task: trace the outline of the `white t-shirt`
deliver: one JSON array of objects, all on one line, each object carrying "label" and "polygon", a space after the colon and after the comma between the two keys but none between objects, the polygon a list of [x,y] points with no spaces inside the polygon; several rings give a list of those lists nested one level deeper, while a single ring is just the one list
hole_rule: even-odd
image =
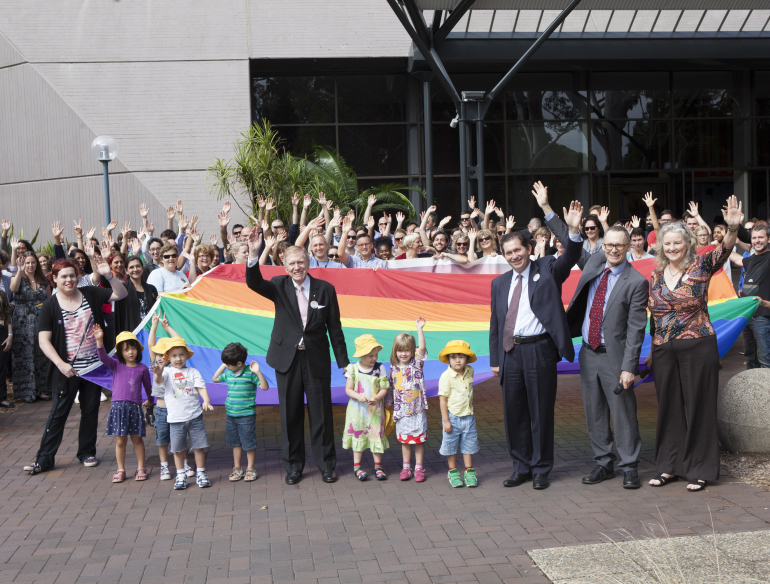
[{"label": "white t-shirt", "polygon": [[179,369],[169,366],[163,369],[163,384],[165,388],[164,398],[168,412],[167,422],[172,423],[186,422],[192,420],[202,414],[202,408],[200,402],[200,395],[197,389],[206,388],[205,380],[197,369],[189,367]]},{"label": "white t-shirt", "polygon": [[152,271],[148,277],[147,283],[153,285],[159,293],[177,290],[181,288],[185,284],[189,283],[187,276],[182,272],[177,270],[174,274],[163,268],[159,268]]}]

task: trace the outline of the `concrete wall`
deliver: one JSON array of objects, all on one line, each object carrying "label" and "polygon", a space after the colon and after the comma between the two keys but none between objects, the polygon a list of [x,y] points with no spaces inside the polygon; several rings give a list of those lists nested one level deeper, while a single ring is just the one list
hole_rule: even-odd
[{"label": "concrete wall", "polygon": [[[68,237],[74,237],[71,219],[84,219],[84,226],[101,226],[104,222],[101,165],[90,156],[89,144],[97,135],[108,134],[118,142],[118,159],[110,164],[112,218],[139,225],[139,204],[148,203],[157,232],[166,225],[164,208],[183,198],[187,212],[200,214],[205,233],[217,232],[216,213],[222,206],[209,192],[204,169],[216,158],[230,158],[233,142],[250,122],[249,58],[283,58],[405,56],[411,43],[386,3],[379,0],[343,0],[332,4],[308,0],[217,0],[101,2],[69,0],[58,2],[0,0],[0,215],[31,234],[40,226],[42,243],[50,238],[50,224],[61,219]],[[234,221],[245,220],[234,210]]]}]

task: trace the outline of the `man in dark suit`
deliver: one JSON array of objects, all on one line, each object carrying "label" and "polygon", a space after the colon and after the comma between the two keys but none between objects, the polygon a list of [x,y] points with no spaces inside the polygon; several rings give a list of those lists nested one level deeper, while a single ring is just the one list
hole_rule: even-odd
[{"label": "man in dark suit", "polygon": [[[613,441],[620,457],[619,467],[624,473],[623,488],[635,489],[641,486],[637,470],[641,444],[637,418],[637,403],[632,387],[637,370],[647,322],[647,307],[650,283],[625,260],[630,247],[630,237],[624,227],[611,227],[604,233],[603,250],[588,257],[567,313],[571,336],[584,338],[579,354],[581,383],[588,431],[596,466],[591,474],[583,478],[583,484],[597,484],[615,476],[614,465],[618,458],[613,451]],[[536,197],[546,216],[554,215],[547,221],[559,241],[567,239],[567,227],[551,211],[545,186],[535,185]],[[620,383],[624,389],[619,395],[613,391]],[[614,438],[609,416],[614,422]]]},{"label": "man in dark suit", "polygon": [[305,249],[295,246],[287,248],[284,254],[284,263],[287,275],[277,276],[268,281],[263,278],[258,263],[258,256],[263,236],[255,229],[248,235],[249,257],[246,273],[246,281],[249,288],[275,303],[275,318],[266,360],[275,371],[279,396],[282,438],[282,456],[287,475],[284,482],[295,485],[301,478],[305,462],[304,433],[304,396],[307,401],[313,456],[325,482],[331,483],[337,480],[330,384],[331,378],[330,339],[338,367],[343,368],[349,364],[336,293],[333,285],[308,275],[309,258]]},{"label": "man in dark suit", "polygon": [[572,201],[569,212],[565,209],[565,219],[572,235],[565,245],[565,251],[558,259],[551,255],[531,262],[532,243],[519,232],[507,233],[501,241],[502,253],[513,270],[494,279],[491,288],[490,361],[493,372],[501,377],[507,444],[513,460],[514,474],[503,482],[508,487],[518,486],[532,478],[535,490],[549,487],[548,475],[554,464],[554,410],[557,385],[556,365],[562,357],[574,361],[574,350],[561,297],[561,285],[569,277],[571,268],[579,258],[582,245],[578,230],[583,208],[579,202]]}]

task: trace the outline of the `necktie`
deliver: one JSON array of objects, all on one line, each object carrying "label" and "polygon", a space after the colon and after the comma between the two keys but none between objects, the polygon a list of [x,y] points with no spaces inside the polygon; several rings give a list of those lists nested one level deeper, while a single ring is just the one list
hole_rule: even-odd
[{"label": "necktie", "polygon": [[505,321],[504,329],[503,333],[504,337],[503,347],[506,352],[511,351],[514,347],[514,333],[518,310],[522,289],[522,274],[516,274],[517,281],[512,294],[511,299]]},{"label": "necktie", "polygon": [[589,316],[590,323],[588,343],[594,350],[601,345],[601,330],[606,292],[608,284],[608,277],[610,272],[610,268],[606,268],[597,288],[594,297]]},{"label": "necktie", "polygon": [[306,296],[305,296],[303,288],[301,286],[297,288],[297,299],[299,307],[303,328],[306,326],[308,309],[308,301]]}]

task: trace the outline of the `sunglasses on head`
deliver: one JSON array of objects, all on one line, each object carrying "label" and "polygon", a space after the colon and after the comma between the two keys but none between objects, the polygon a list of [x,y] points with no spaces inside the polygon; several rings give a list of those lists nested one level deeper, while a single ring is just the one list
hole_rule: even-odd
[{"label": "sunglasses on head", "polygon": [[163,257],[165,259],[169,259],[178,258],[178,254],[164,254]]}]

